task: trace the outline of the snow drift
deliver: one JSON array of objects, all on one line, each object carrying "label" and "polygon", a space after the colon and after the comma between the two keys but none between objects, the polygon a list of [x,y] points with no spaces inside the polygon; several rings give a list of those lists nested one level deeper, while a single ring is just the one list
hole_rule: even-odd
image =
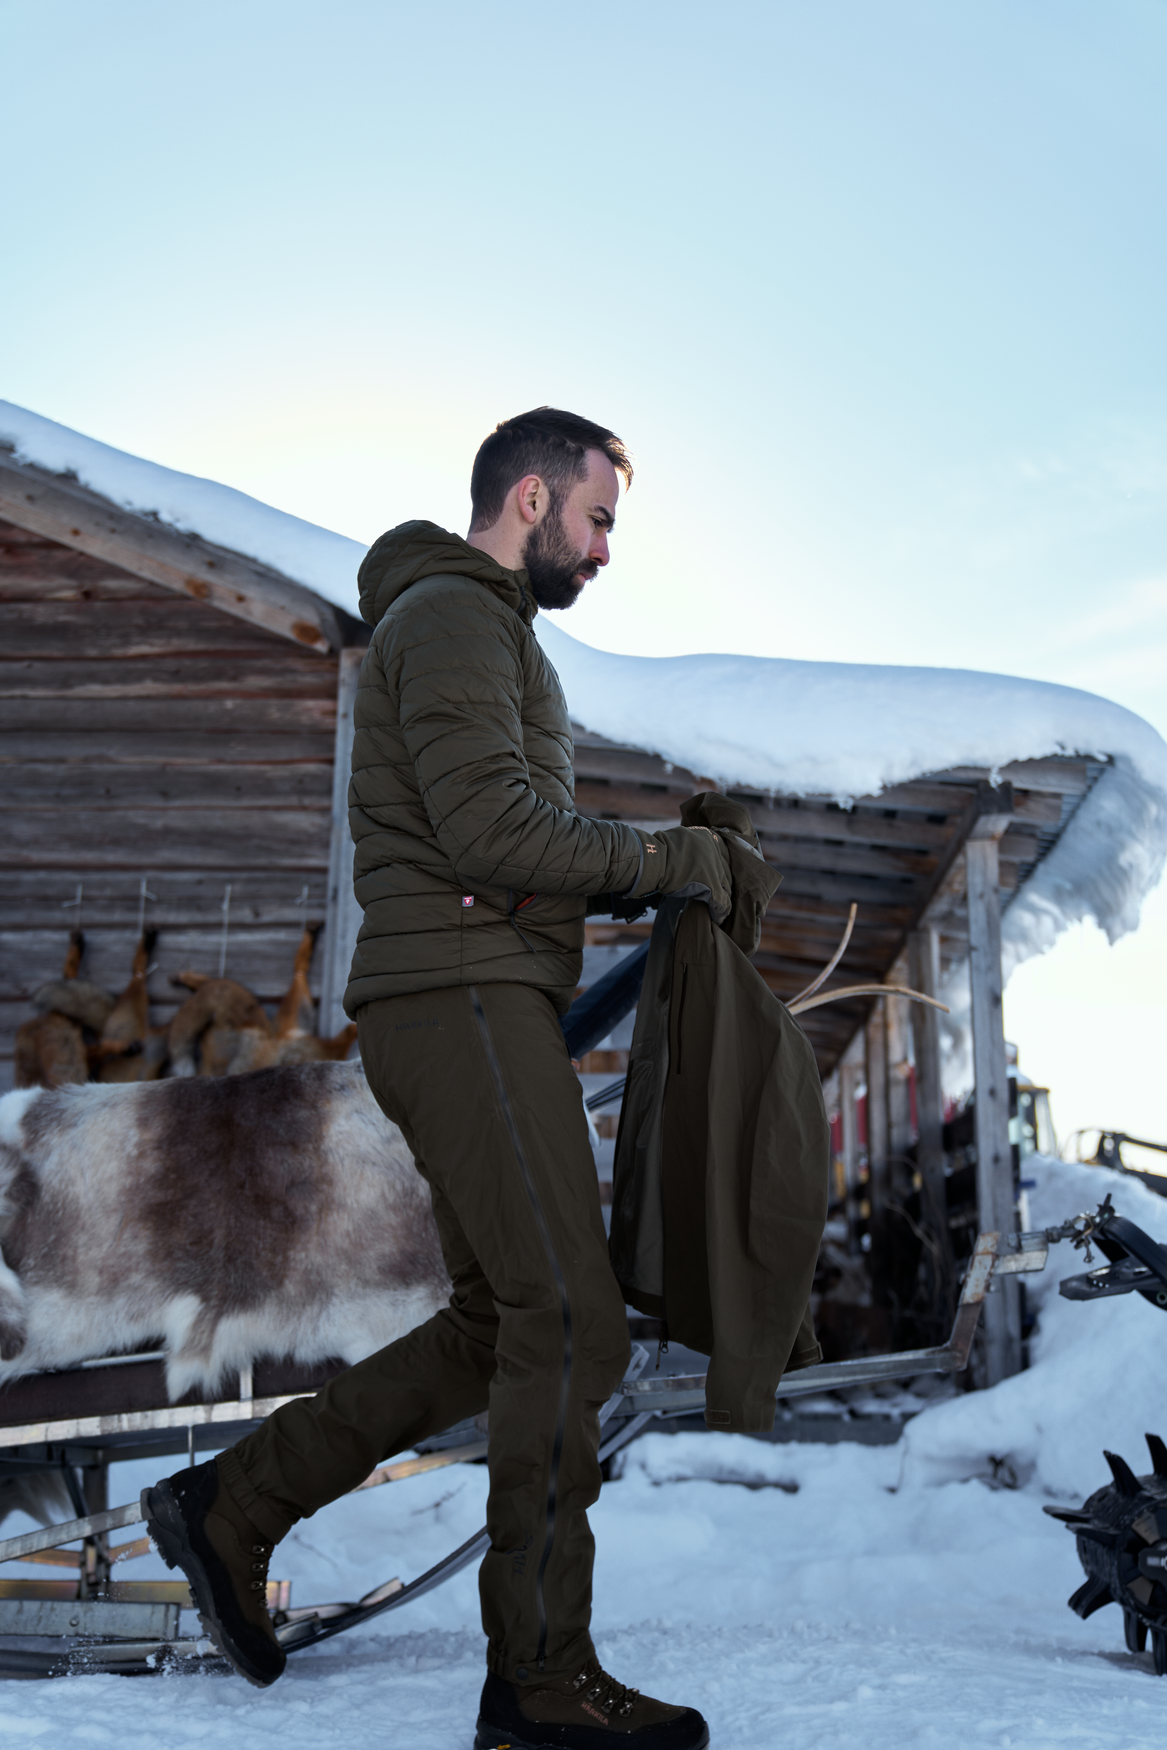
[{"label": "snow drift", "polygon": [[[905,1437],[904,1483],[932,1483],[992,1476],[1006,1464],[1013,1476],[1049,1497],[1078,1502],[1106,1480],[1102,1446],[1123,1454],[1137,1475],[1150,1469],[1144,1437],[1147,1431],[1167,1435],[1167,1315],[1135,1293],[1089,1303],[1069,1301],[1058,1295],[1059,1280],[1087,1269],[1082,1253],[1065,1242],[1052,1246],[1045,1271],[1022,1278],[1037,1319],[1028,1370],[991,1388],[933,1407],[910,1424]],[[1031,1155],[1025,1169],[1038,1183],[1029,1193],[1031,1223],[1036,1229],[1056,1225],[1080,1212],[1094,1210],[1110,1192],[1116,1210],[1162,1243],[1167,1239],[1167,1202],[1135,1179],[1112,1171]]]}]

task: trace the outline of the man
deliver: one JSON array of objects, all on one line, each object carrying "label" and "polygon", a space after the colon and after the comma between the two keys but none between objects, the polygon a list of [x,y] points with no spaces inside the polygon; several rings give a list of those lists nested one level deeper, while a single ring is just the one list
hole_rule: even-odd
[{"label": "man", "polygon": [[588,896],[667,893],[699,883],[720,915],[729,909],[729,857],[716,835],[697,828],[650,833],[574,813],[571,726],[558,678],[530,628],[538,607],[567,608],[608,558],[620,484],[633,470],[615,434],[578,416],[543,407],[501,424],[479,449],[471,477],[472,524],[466,541],[421,521],[382,535],[359,571],[362,614],[375,629],[360,675],[350,798],[356,890],[365,912],[345,1002],[358,1024],[362,1062],[379,1105],[401,1127],[430,1190],[453,1290],[448,1307],[400,1340],[340,1375],[316,1396],[286,1405],[236,1447],[145,1492],[150,1528],[167,1562],[185,1569],[209,1632],[234,1667],[257,1686],[274,1682],[285,1663],[264,1604],[271,1549],[297,1521],[356,1486],[385,1458],[489,1407],[489,1546],[479,1577],[488,1666],[475,1746],[619,1746],[624,1750],[698,1750],[709,1738],[700,1714],[641,1697],[600,1670],[589,1634],[593,1545],[585,1511],[600,1491],[598,1410],[620,1382],[630,1355],[625,1308],[610,1267],[580,1090],[558,1025],[578,982]]}]

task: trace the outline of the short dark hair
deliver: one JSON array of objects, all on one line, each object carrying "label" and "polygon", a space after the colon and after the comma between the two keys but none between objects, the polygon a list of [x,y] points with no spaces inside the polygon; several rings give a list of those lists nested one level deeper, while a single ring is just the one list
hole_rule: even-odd
[{"label": "short dark hair", "polygon": [[586,452],[595,449],[604,454],[623,477],[627,488],[632,482],[633,468],[624,444],[613,432],[582,417],[544,405],[500,423],[482,444],[474,460],[471,479],[472,523],[473,529],[488,529],[498,521],[509,489],[519,480],[534,473],[549,486],[553,502],[562,500],[571,485],[587,476]]}]

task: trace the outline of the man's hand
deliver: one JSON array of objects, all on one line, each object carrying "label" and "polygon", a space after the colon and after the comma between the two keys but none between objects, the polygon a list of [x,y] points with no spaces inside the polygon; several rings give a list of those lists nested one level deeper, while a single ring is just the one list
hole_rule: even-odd
[{"label": "man's hand", "polygon": [[682,826],[651,834],[634,828],[642,842],[644,855],[640,878],[629,896],[636,897],[655,892],[671,894],[692,886],[708,888],[710,910],[715,922],[720,924],[728,917],[732,902],[731,866],[728,852],[719,835],[707,828]]}]

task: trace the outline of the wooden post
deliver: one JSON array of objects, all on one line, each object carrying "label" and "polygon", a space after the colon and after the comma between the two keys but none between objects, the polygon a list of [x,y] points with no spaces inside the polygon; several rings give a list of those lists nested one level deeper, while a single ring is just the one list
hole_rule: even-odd
[{"label": "wooden post", "polygon": [[844,1169],[841,1151],[836,1152],[834,1145],[834,1127],[836,1117],[840,1117],[839,1106],[840,1083],[837,1065],[835,1070],[822,1082],[823,1099],[831,1133],[831,1142],[828,1175],[828,1212],[845,1197],[845,1186]]},{"label": "wooden post", "polygon": [[890,1176],[892,1194],[897,1203],[908,1181],[907,1154],[912,1142],[908,999],[890,995],[885,1000],[887,1023],[887,1091],[889,1154],[892,1162]]},{"label": "wooden post", "polygon": [[348,796],[354,733],[353,713],[360,667],[366,651],[360,647],[347,647],[340,650],[337,695],[337,714],[331,811],[330,852],[324,948],[324,969],[318,1027],[321,1036],[334,1036],[347,1022],[342,1003],[362,913],[353,889],[353,846],[348,823]]},{"label": "wooden post", "polygon": [[867,1142],[869,1182],[868,1191],[870,1210],[869,1229],[874,1278],[878,1276],[881,1243],[886,1245],[888,1212],[886,1207],[889,1188],[889,1142],[887,1080],[887,1027],[885,1009],[886,998],[877,1000],[866,1026]]},{"label": "wooden post", "polygon": [[[988,816],[976,826],[966,845],[970,980],[975,1086],[975,1124],[979,1228],[1005,1234],[1016,1230],[1012,1156],[1009,1133],[1009,1096],[1003,1024],[999,887],[998,817]],[[985,1381],[989,1386],[1020,1371],[1022,1363],[1020,1301],[1016,1276],[1005,1276],[986,1300],[983,1313]]]},{"label": "wooden post", "polygon": [[856,1091],[861,1075],[861,1067],[858,1062],[845,1060],[839,1068],[839,1103],[842,1137],[842,1150],[846,1191],[846,1213],[848,1228],[848,1249],[853,1256],[858,1250],[858,1191],[859,1155],[856,1103]]},{"label": "wooden post", "polygon": [[[111,1577],[110,1540],[108,1532],[102,1532],[84,1541],[79,1597],[92,1597],[106,1585]],[[94,1464],[81,1468],[80,1475],[86,1512],[92,1514],[108,1510],[108,1458],[102,1457]]]},{"label": "wooden post", "polygon": [[[916,1073],[917,1131],[917,1160],[921,1181],[921,1224],[929,1240],[933,1314],[941,1331],[948,1331],[954,1312],[955,1271],[948,1217],[943,1140],[943,1093],[941,1079],[938,1011],[924,1004],[914,1003],[911,1012]],[[909,983],[923,994],[937,997],[940,983],[940,950],[939,931],[927,926],[912,933],[909,939]]]}]

